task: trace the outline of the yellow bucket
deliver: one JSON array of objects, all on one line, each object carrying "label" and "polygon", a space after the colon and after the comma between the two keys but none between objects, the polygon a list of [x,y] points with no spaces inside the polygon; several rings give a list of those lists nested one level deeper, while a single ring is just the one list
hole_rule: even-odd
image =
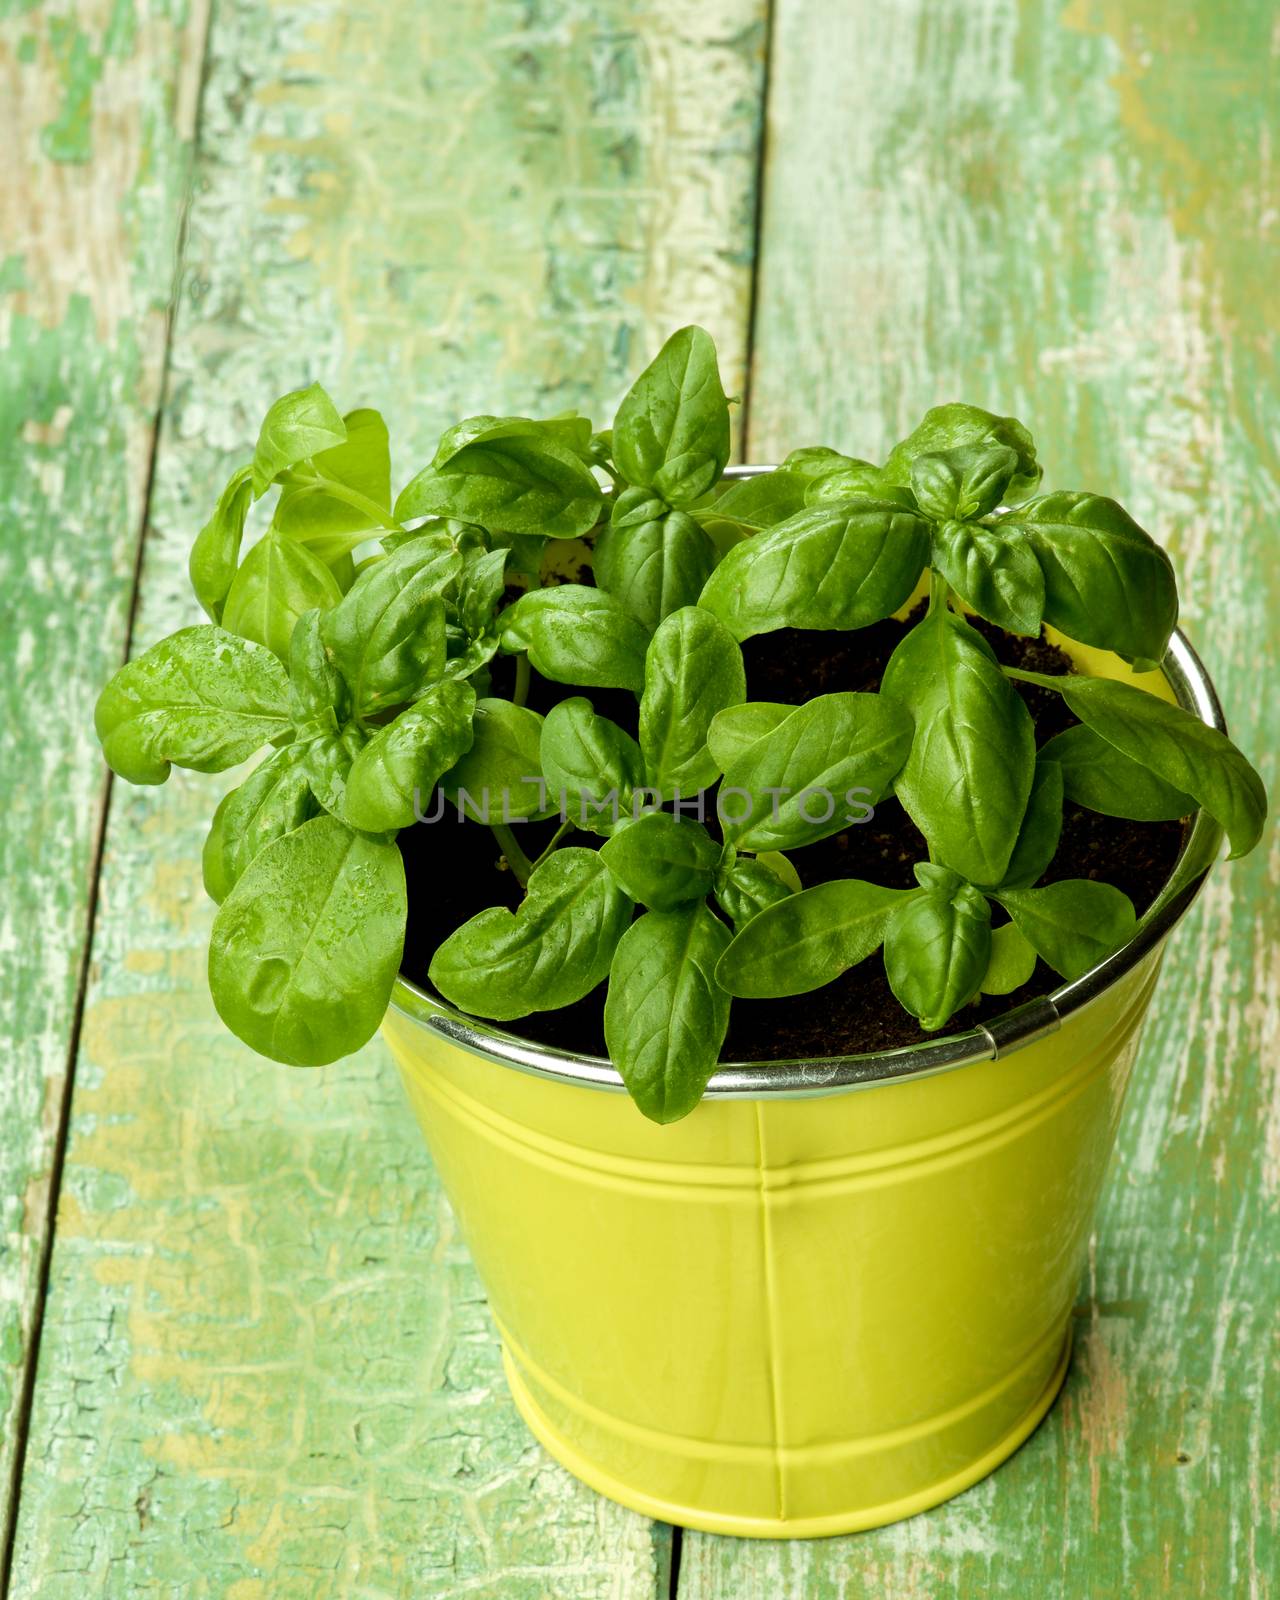
[{"label": "yellow bucket", "polygon": [[[964,1490],[1011,1454],[1047,1412],[1067,1372],[1072,1304],[1163,942],[1199,887],[1222,836],[1201,814],[1171,880],[1127,947],[1080,980],[976,1030],[904,1051],[826,1061],[723,1066],[689,1118],[664,1128],[643,1119],[608,1063],[538,1047],[459,1013],[401,981],[383,1028],[491,1301],[516,1406],[550,1453],[599,1492],[654,1518],[720,1534],[800,1538],[866,1529],[910,1515]],[[1221,728],[1222,714],[1202,666],[1180,634],[1172,644],[1167,682],[1180,703]]]}]

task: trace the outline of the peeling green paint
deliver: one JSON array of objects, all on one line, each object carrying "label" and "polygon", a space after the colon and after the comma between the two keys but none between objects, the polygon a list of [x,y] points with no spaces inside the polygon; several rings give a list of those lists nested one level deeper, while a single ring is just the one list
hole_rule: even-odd
[{"label": "peeling green paint", "polygon": [[41,147],[49,159],[58,163],[85,163],[91,157],[91,122],[93,91],[102,74],[103,58],[94,48],[89,36],[61,17],[51,16],[47,22],[50,50],[59,72],[63,98],[59,113],[41,129]]},{"label": "peeling green paint", "polygon": [[[157,113],[149,137],[170,166],[180,163],[184,133],[174,123],[179,72],[199,70],[200,44],[153,27],[146,40],[116,29],[117,48],[134,51],[114,67],[110,159],[95,167],[78,159],[92,118],[91,6],[81,33],[61,15],[47,18],[48,50],[22,20],[29,8],[8,5],[0,13],[0,52],[18,64],[6,82],[6,124],[25,157],[8,168],[0,331],[0,630],[6,665],[0,680],[0,883],[0,1028],[7,1044],[0,1098],[0,1521],[10,1516],[9,1486],[49,1211],[48,1191],[87,929],[91,866],[104,792],[103,769],[92,731],[92,709],[100,684],[123,652],[161,369],[163,327],[151,310],[171,282],[179,212],[153,206],[140,213],[132,239],[100,226],[133,194],[143,196],[152,180],[139,172],[140,105],[144,97]],[[162,280],[155,286],[138,280],[138,267]]]}]

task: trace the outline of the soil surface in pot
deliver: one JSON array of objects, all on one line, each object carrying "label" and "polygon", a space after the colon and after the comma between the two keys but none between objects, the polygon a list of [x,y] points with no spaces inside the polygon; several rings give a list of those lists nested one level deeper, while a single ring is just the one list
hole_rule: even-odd
[{"label": "soil surface in pot", "polygon": [[[892,996],[879,951],[831,984],[805,995],[766,1001],[734,1000],[725,1060],[813,1059],[906,1047],[929,1039]],[[429,992],[428,967],[436,946],[458,925],[488,905],[517,905],[520,889],[489,829],[446,809],[441,821],[418,825],[398,835],[408,877],[409,913],[403,973]],[[915,616],[905,623],[888,620],[850,634],[784,630],[750,639],[743,647],[750,699],[799,703],[821,693],[877,690],[886,661]],[[1140,823],[1105,816],[1068,804],[1058,854],[1041,883],[1085,876],[1112,883],[1129,895],[1141,916],[1173,870],[1187,824],[1180,822]],[[835,877],[858,877],[905,889],[914,885],[912,863],[929,859],[924,840],[896,800],[881,801],[870,821],[789,854],[806,887]],[[528,1039],[583,1054],[604,1055],[603,1022],[604,985],[571,1007],[501,1026]],[[1056,675],[1070,670],[1069,658],[1046,641],[1015,637],[978,619],[972,619],[1004,664]],[[1060,986],[1061,978],[1039,961],[1028,984],[1004,997],[981,996],[953,1018],[946,1032],[959,1032]],[[1035,722],[1038,745],[1076,722],[1057,693],[1017,683]],[[623,691],[586,691],[598,711],[636,733],[637,709],[634,697]],[[542,713],[562,698],[582,692],[544,681],[534,673],[528,703]],[[535,858],[554,830],[550,824],[527,824],[517,835],[528,856]],[[510,660],[495,661],[495,692],[509,692]],[[576,833],[564,842],[595,847],[599,839]],[[993,926],[1008,918],[993,906]]]}]

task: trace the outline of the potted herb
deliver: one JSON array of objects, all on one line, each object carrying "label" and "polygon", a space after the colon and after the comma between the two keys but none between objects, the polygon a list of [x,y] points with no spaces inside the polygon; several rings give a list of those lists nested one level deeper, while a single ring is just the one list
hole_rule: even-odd
[{"label": "potted herb", "polygon": [[[96,722],[111,767],[134,783],[162,783],[173,764],[215,772],[267,753],[217,807],[204,854],[204,883],[217,903],[208,971],[218,1013],[256,1051],[298,1066],[335,1061],[384,1028],[491,1295],[515,1399],[538,1436],[588,1482],[647,1513],[715,1531],[776,1535],[843,1531],[894,1519],[951,1495],[1002,1461],[1043,1415],[1065,1373],[1071,1304],[1130,1064],[1165,937],[1193,897],[1226,832],[1234,857],[1258,842],[1266,800],[1254,770],[1226,737],[1211,685],[1179,634],[1174,573],[1162,551],[1113,500],[1071,491],[1039,495],[1036,447],[1021,424],[965,405],[939,406],[877,466],[824,447],[796,449],[776,470],[727,469],[730,415],[709,336],[692,327],[675,333],[600,434],[583,418],[472,417],[456,425],[392,502],[387,429],[375,411],[340,414],[318,385],[280,399],[191,551],[191,581],[210,622],[181,630],[124,667],[101,695]],[[270,525],[242,556],[247,519],[272,494]]]}]

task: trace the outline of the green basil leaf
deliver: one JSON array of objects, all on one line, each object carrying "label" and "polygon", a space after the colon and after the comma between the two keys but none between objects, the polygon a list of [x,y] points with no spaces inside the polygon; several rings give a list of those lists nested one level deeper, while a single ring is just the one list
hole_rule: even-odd
[{"label": "green basil leaf", "polygon": [[733,482],[713,504],[716,516],[755,530],[770,528],[802,511],[805,505],[805,480],[801,475],[780,469]]},{"label": "green basil leaf", "polygon": [[628,897],[654,911],[671,911],[695,901],[704,900],[711,891],[721,848],[699,822],[653,811],[621,826],[601,847],[600,855]]},{"label": "green basil leaf", "polygon": [[1044,576],[1029,539],[1011,524],[990,528],[973,522],[947,521],[935,530],[931,561],[972,610],[1013,634],[1038,637],[1045,606]]},{"label": "green basil leaf", "polygon": [[320,808],[311,790],[304,759],[296,745],[276,751],[261,763],[226,800],[219,879],[225,886],[222,898],[235,885],[254,859],[270,844],[317,815]]},{"label": "green basil leaf", "polygon": [[901,504],[869,500],[812,508],[747,539],[729,550],[706,584],[700,603],[719,616],[737,640],[784,627],[845,630],[862,627],[892,614],[910,597],[929,554],[929,523]]},{"label": "green basil leaf", "polygon": [[646,630],[612,595],[585,585],[567,584],[528,592],[502,615],[502,648],[509,652],[527,651],[532,664],[545,678],[577,686],[626,688],[638,693],[643,689],[645,652],[649,641]]},{"label": "green basil leaf", "polygon": [[887,792],[912,745],[911,720],[899,706],[875,694],[837,693],[817,697],[794,709],[773,729],[727,761],[719,797],[724,835],[738,847],[755,851],[794,848],[826,838],[849,827],[847,809],[855,792],[873,804]]},{"label": "green basil leaf", "polygon": [[461,573],[463,560],[447,533],[432,531],[398,546],[392,553],[362,573],[342,601],[321,622],[323,637],[349,687],[357,713],[363,715],[413,699],[443,671],[446,653],[444,594]]},{"label": "green basil leaf", "polygon": [[202,851],[202,881],[206,892],[215,904],[220,904],[233,886],[225,871],[223,853],[225,834],[224,821],[226,811],[237,790],[231,789],[220,801],[215,811]]},{"label": "green basil leaf", "polygon": [[349,699],[346,685],[327,649],[321,634],[322,611],[314,608],[301,616],[295,626],[290,648],[289,667],[291,716],[295,727],[302,737],[318,731],[335,731],[340,723],[346,719]]},{"label": "green basil leaf", "polygon": [[98,697],[94,724],[108,764],[122,777],[135,784],[160,784],[168,777],[171,763],[202,772],[220,771],[244,761],[266,743],[289,732],[288,683],[279,661],[269,652],[212,624],[185,628],[163,640],[117,671]]},{"label": "green basil leaf", "polygon": [[806,507],[829,505],[868,498],[916,509],[916,500],[911,490],[889,483],[881,470],[866,462],[851,460],[848,464],[833,472],[810,478],[806,484],[804,498]]},{"label": "green basil leaf", "polygon": [[271,530],[249,552],[235,576],[225,603],[222,622],[226,630],[266,646],[283,661],[288,662],[292,633],[299,617],[314,607],[326,611],[337,605],[343,595],[331,571],[303,546]]},{"label": "green basil leaf", "polygon": [[310,739],[298,746],[298,758],[306,775],[311,792],[322,808],[334,816],[345,820],[347,781],[354,762],[367,743],[367,735],[354,723],[348,723],[342,728]]},{"label": "green basil leaf", "polygon": [[717,968],[717,980],[732,995],[751,998],[774,998],[809,992],[829,983],[873,953],[883,941],[888,920],[897,906],[919,894],[919,890],[896,890],[853,878],[827,882],[791,895],[761,911],[733,938]]},{"label": "green basil leaf", "polygon": [[1015,889],[1001,888],[994,894],[1028,942],[1050,966],[1068,980],[1075,980],[1128,942],[1136,930],[1136,915],[1130,899],[1113,885],[1087,879],[1066,879],[1041,888]]},{"label": "green basil leaf", "polygon": [[457,615],[463,629],[470,638],[481,638],[494,628],[498,607],[505,593],[508,550],[500,548],[492,551],[483,550],[471,552],[466,555],[458,592]]},{"label": "green basil leaf", "polygon": [[711,613],[692,605],[670,614],[655,631],[645,659],[639,722],[640,745],[644,754],[647,776],[665,800],[692,795],[714,783],[718,770],[706,744],[712,719],[727,706],[743,701],[746,690],[745,671],[739,645]]},{"label": "green basil leaf", "polygon": [[637,742],[610,720],[595,713],[588,699],[576,696],[551,708],[542,726],[540,749],[541,767],[549,789],[549,803],[559,808],[561,814],[581,828],[607,836],[623,821],[632,817],[634,794],[644,782],[643,759]]},{"label": "green basil leaf", "polygon": [[646,523],[660,520],[668,514],[671,508],[663,498],[650,489],[629,486],[620,492],[614,502],[608,526],[618,529],[623,529],[642,526]]},{"label": "green basil leaf", "polygon": [[712,540],[694,520],[680,511],[672,511],[663,518],[627,528],[612,524],[596,538],[593,565],[598,587],[616,598],[651,633],[670,613],[695,604],[718,559]]},{"label": "green basil leaf", "polygon": [[394,510],[399,522],[430,514],[460,518],[494,532],[572,538],[586,533],[596,522],[602,503],[601,491],[589,467],[576,454],[548,437],[517,434],[463,447],[442,466],[425,468],[400,494]]},{"label": "green basil leaf", "polygon": [[480,415],[466,419],[447,430],[441,437],[431,465],[434,469],[443,468],[468,446],[512,438],[547,439],[579,456],[587,457],[592,436],[590,420],[573,414],[540,420],[520,417],[502,417]]},{"label": "green basil leaf", "polygon": [[964,520],[988,515],[1000,504],[1010,481],[1018,471],[1018,455],[1013,449],[1002,445],[971,445],[917,456],[909,464],[910,484],[916,501],[926,514],[942,523],[953,518]]},{"label": "green basil leaf", "polygon": [[891,989],[905,1009],[918,1018],[924,1031],[936,1031],[977,994],[989,965],[991,942],[990,907],[985,897],[954,873],[931,874],[921,891],[900,902],[892,912],[884,930],[884,961]]},{"label": "green basil leaf", "polygon": [[213,622],[220,623],[225,600],[235,577],[248,509],[252,499],[251,466],[243,466],[233,473],[222,493],[213,516],[196,537],[189,559],[189,577],[197,600]]},{"label": "green basil leaf", "polygon": [[613,959],[604,1017],[605,1034],[609,1055],[641,1112],[656,1123],[671,1123],[688,1114],[697,1105],[717,1064],[729,1022],[730,998],[715,980],[715,968],[730,939],[729,929],[703,904],[673,912],[645,912],[623,935]]},{"label": "green basil leaf", "polygon": [[1041,749],[1040,760],[1052,760],[1061,766],[1065,797],[1101,814],[1141,821],[1171,820],[1187,816],[1196,809],[1197,800],[1167,782],[1154,771],[1126,755],[1084,724],[1069,728],[1046,743]]},{"label": "green basil leaf", "polygon": [[271,406],[262,425],[254,456],[252,475],[254,498],[260,498],[280,475],[300,462],[342,442],[346,436],[346,424],[319,383],[283,396]]},{"label": "green basil leaf", "polygon": [[1056,853],[1062,828],[1064,795],[1063,772],[1058,763],[1047,755],[1048,744],[1037,755],[1030,792],[1020,830],[1002,880],[1003,885],[1013,887],[1031,887],[1045,873]]},{"label": "green basil leaf", "polygon": [[447,799],[478,820],[500,822],[537,816],[548,810],[547,786],[541,769],[540,752],[543,718],[535,712],[502,699],[484,698],[477,700],[473,720],[473,741],[470,748],[440,780]]},{"label": "green basil leaf", "polygon": [[718,480],[728,460],[730,445],[729,411],[719,374],[714,343],[703,329],[692,326],[676,331],[630,389],[618,411],[612,431],[613,457],[627,483],[657,490],[670,505],[685,506],[700,497]]},{"label": "green basil leaf", "polygon": [[473,742],[472,720],[476,706],[475,691],[465,682],[444,681],[429,687],[422,697],[374,735],[355,757],[346,779],[343,817],[352,826],[373,834],[409,827],[425,809],[438,783],[469,751]]},{"label": "green basil leaf", "polygon": [[361,544],[385,531],[391,522],[390,457],[388,431],[382,416],[373,409],[358,409],[343,417],[347,437],[342,443],[314,455],[309,463],[291,469],[284,480],[272,525],[291,538],[305,544],[325,565],[333,565]]},{"label": "green basil leaf", "polygon": [[754,859],[758,864],[763,866],[783,884],[790,892],[799,892],[803,886],[799,873],[786,855],[778,851],[765,851],[758,854]]},{"label": "green basil leaf", "polygon": [[707,744],[718,769],[723,772],[733,763],[738,762],[758,740],[770,733],[797,708],[792,704],[752,701],[724,708],[714,717],[708,731]]},{"label": "green basil leaf", "polygon": [[1024,703],[1000,669],[983,637],[954,613],[937,607],[901,641],[890,659],[882,681],[882,695],[900,702],[915,718],[915,733],[910,754],[895,786],[899,799],[930,844],[932,854],[976,884],[997,883],[1003,878],[1023,820],[1035,766],[1034,726]]},{"label": "green basil leaf", "polygon": [[1067,799],[1108,816],[1124,816],[1136,822],[1163,822],[1187,816],[1195,810],[1195,800],[1145,766],[1140,765],[1082,723],[1061,733],[1042,747],[1039,754],[1061,764],[1064,789]]},{"label": "green basil leaf", "polygon": [[1143,667],[1159,666],[1178,617],[1177,583],[1167,554],[1113,499],[1084,493],[1064,491],[1041,496],[992,524],[997,534],[1016,528],[1025,536],[1042,568],[1045,588],[1044,619],[1078,642],[1116,651]]},{"label": "green basil leaf", "polygon": [[1011,922],[991,931],[991,951],[986,974],[981,985],[981,992],[990,995],[1005,995],[1011,993],[1029,981],[1034,971],[1037,957],[1034,947],[1028,942],[1015,923]]},{"label": "green basil leaf", "polygon": [[739,931],[763,910],[800,890],[801,884],[792,864],[780,852],[766,852],[758,857],[737,854],[733,846],[729,846],[730,859],[721,863],[715,877],[714,890],[717,901]]},{"label": "green basil leaf", "polygon": [[1266,820],[1267,798],[1260,777],[1231,740],[1190,713],[1136,687],[1107,679],[1073,675],[1062,677],[1023,672],[1024,679],[1061,692],[1071,712],[1115,749],[1155,774],[1174,789],[1193,797],[1223,828],[1230,839],[1230,859],[1246,855],[1258,843]]},{"label": "green basil leaf", "polygon": [[382,1019],[399,969],[407,911],[404,869],[396,844],[357,834],[333,817],[323,815],[280,837],[257,856],[223,903],[214,921],[209,954],[210,988],[220,1017],[239,1038],[263,1055],[292,1065],[321,1065],[356,1050],[372,1036]]},{"label": "green basil leaf", "polygon": [[478,693],[487,693],[491,685],[491,675],[487,670],[487,665],[498,650],[497,634],[490,634],[468,641],[454,630],[446,628],[446,637],[450,653],[447,657],[442,672],[442,678],[470,681]]},{"label": "green basil leaf", "polygon": [[429,969],[431,982],[446,999],[471,1014],[507,1021],[536,1012],[560,1009],[582,998],[604,979],[632,912],[632,903],[614,881],[597,851],[572,847],[555,850],[530,876],[525,897],[515,914],[503,907],[487,908],[454,932],[436,950]]},{"label": "green basil leaf", "polygon": [[848,456],[828,446],[810,446],[796,448],[790,452],[777,470],[802,478],[818,478],[849,466],[863,466],[869,464]]},{"label": "green basil leaf", "polygon": [[1026,428],[1014,418],[999,416],[960,402],[931,408],[914,431],[892,449],[883,469],[888,481],[903,486],[909,486],[911,464],[921,455],[968,446],[988,445],[1010,447],[1017,457],[1017,469],[1004,491],[1006,500],[1014,504],[1034,492],[1043,470],[1037,462],[1034,442]]}]

